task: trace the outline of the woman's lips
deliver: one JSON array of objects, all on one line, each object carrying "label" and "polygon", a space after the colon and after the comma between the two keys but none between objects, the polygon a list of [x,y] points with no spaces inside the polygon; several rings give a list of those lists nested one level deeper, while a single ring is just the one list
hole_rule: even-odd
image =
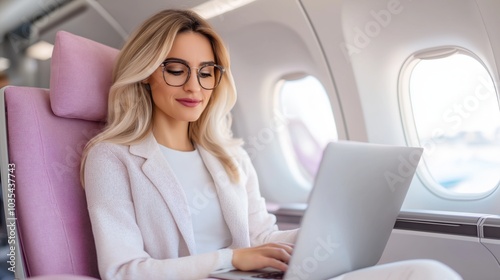
[{"label": "woman's lips", "polygon": [[188,98],[180,98],[175,100],[177,101],[183,105],[187,107],[195,107],[201,103],[201,100],[192,99]]}]

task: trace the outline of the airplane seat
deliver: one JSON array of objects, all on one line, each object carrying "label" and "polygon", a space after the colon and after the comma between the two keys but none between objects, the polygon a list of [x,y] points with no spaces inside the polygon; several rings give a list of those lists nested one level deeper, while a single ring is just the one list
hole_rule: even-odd
[{"label": "airplane seat", "polygon": [[16,271],[16,279],[31,277],[38,280],[47,279],[95,279],[99,277],[95,247],[86,204],[85,194],[80,182],[80,162],[82,150],[90,138],[100,131],[106,118],[107,106],[107,97],[112,78],[112,69],[118,50],[67,32],[59,31],[56,36],[51,66],[50,89],[8,86],[1,90],[2,110],[0,128],[3,130],[0,151],[2,155],[1,172],[3,197],[9,242],[9,268]]}]

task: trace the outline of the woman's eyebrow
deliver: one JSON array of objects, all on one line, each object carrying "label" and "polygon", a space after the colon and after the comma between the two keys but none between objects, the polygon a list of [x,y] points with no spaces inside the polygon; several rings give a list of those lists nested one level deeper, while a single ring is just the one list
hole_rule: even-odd
[{"label": "woman's eyebrow", "polygon": [[188,63],[186,60],[174,57],[171,57],[167,58],[163,61],[166,62],[180,62],[185,64],[189,64]]},{"label": "woman's eyebrow", "polygon": [[[187,65],[189,65],[191,64],[187,61],[183,59],[174,57],[169,57],[164,60],[164,62],[179,62],[183,63]],[[215,61],[211,60],[209,61],[200,62],[198,65],[199,66],[214,64],[215,64]]]},{"label": "woman's eyebrow", "polygon": [[212,61],[208,61],[202,62],[199,64],[200,66],[210,64],[215,64],[215,61],[211,60]]}]

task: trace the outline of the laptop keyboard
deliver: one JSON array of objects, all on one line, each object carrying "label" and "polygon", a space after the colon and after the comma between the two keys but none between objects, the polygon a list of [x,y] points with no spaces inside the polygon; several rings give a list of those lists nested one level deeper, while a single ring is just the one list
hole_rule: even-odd
[{"label": "laptop keyboard", "polygon": [[284,273],[284,272],[279,271],[277,272],[268,272],[252,276],[252,278],[267,279],[283,279]]}]

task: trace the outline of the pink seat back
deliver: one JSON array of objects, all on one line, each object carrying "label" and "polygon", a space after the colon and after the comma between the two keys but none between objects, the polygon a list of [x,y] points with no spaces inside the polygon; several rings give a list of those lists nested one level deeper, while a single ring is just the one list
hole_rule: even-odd
[{"label": "pink seat back", "polygon": [[17,219],[17,232],[23,256],[26,276],[62,274],[82,275],[98,277],[97,261],[90,221],[88,215],[84,191],[79,180],[80,163],[82,150],[89,139],[99,132],[106,116],[107,98],[111,80],[112,66],[118,51],[87,39],[64,32],[58,32],[51,64],[51,90],[25,87],[9,87],[5,89],[5,105],[7,124],[9,163],[13,164],[16,181],[15,192],[15,212]]}]

